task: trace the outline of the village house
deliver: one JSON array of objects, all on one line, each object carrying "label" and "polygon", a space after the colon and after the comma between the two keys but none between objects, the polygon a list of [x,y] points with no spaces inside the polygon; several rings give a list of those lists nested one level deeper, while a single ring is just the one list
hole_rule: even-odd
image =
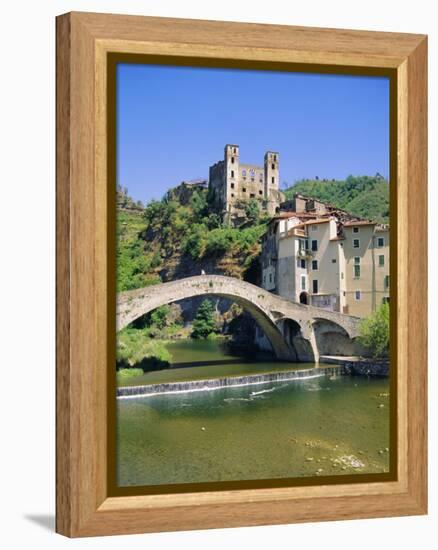
[{"label": "village house", "polygon": [[294,205],[298,210],[278,213],[271,221],[262,243],[262,287],[281,296],[301,303],[361,317],[369,316],[381,303],[389,301],[389,226],[358,218],[318,201],[308,198],[302,202],[300,195]]}]

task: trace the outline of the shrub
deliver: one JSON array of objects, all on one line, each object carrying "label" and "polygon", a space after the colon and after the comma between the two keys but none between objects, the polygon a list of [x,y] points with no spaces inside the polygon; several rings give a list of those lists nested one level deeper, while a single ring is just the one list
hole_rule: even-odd
[{"label": "shrub", "polygon": [[205,248],[205,254],[212,255],[219,255],[231,249],[233,244],[235,243],[238,237],[238,231],[230,228],[218,228],[210,231],[207,235],[207,240]]},{"label": "shrub", "polygon": [[250,222],[255,223],[259,219],[260,211],[259,204],[257,200],[255,199],[251,199],[247,204],[245,208],[245,213],[247,218]]},{"label": "shrub", "polygon": [[127,327],[117,335],[116,361],[119,368],[127,368],[131,367],[141,368],[144,370],[152,370],[158,368],[164,368],[169,366],[171,359],[171,355],[162,342],[151,340],[148,336],[146,330],[139,330]]},{"label": "shrub", "polygon": [[389,349],[390,329],[390,311],[389,304],[385,303],[380,305],[378,309],[369,317],[362,321],[360,327],[360,334],[358,338],[359,343],[365,347],[374,357],[379,357],[387,355]]},{"label": "shrub", "polygon": [[202,224],[195,224],[191,227],[190,231],[184,240],[182,244],[183,251],[194,259],[197,259],[203,256],[205,245],[205,236],[207,232],[206,227]]}]

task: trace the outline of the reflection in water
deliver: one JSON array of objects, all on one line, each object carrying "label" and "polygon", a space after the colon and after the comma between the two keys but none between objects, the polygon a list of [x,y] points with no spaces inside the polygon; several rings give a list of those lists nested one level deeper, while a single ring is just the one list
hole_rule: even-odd
[{"label": "reflection in water", "polygon": [[118,400],[118,482],[119,486],[310,476],[359,473],[383,472],[389,470],[389,407],[388,380],[357,378],[342,376],[331,380],[327,377],[281,384],[274,383],[263,386],[250,386],[192,393],[157,395],[135,399]]}]

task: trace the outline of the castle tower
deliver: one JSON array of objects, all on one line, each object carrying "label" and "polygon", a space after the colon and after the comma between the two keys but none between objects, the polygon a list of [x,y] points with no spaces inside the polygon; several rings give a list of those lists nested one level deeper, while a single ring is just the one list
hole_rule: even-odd
[{"label": "castle tower", "polygon": [[265,153],[264,160],[264,197],[267,202],[267,210],[270,215],[274,215],[276,207],[278,203],[279,189],[279,153],[269,151]]},{"label": "castle tower", "polygon": [[232,204],[237,196],[238,191],[239,173],[239,145],[227,144],[224,150],[224,188],[226,209],[229,213]]}]

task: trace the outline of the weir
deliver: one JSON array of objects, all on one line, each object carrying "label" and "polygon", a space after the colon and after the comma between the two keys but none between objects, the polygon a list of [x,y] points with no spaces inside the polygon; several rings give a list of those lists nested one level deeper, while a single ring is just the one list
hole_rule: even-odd
[{"label": "weir", "polygon": [[131,398],[174,393],[192,392],[214,390],[229,387],[233,387],[265,384],[275,382],[287,382],[296,380],[330,376],[342,375],[345,371],[345,367],[341,365],[336,366],[307,369],[240,376],[235,376],[222,378],[198,380],[134,386],[119,387],[117,390],[117,398]]}]

